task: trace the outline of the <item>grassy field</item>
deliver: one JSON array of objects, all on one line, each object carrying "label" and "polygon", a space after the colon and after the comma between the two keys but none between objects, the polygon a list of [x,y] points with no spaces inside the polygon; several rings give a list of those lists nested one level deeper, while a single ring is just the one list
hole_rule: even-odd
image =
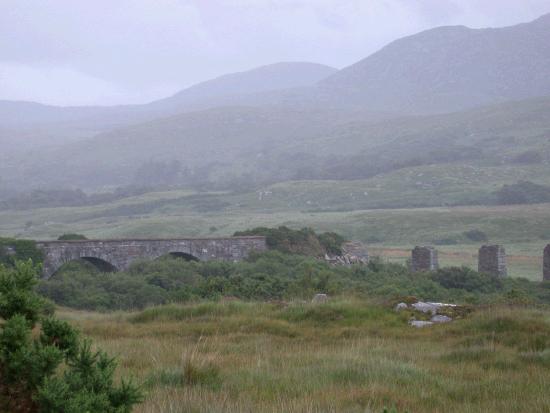
[{"label": "grassy field", "polygon": [[[147,194],[97,206],[37,209],[25,211],[0,211],[0,236],[13,236],[36,239],[54,239],[63,233],[80,232],[91,238],[228,236],[238,231],[257,226],[272,226],[285,225],[295,228],[308,226],[321,231],[335,231],[350,239],[361,240],[371,247],[371,254],[398,261],[404,261],[413,245],[450,243],[454,245],[438,245],[443,265],[467,265],[475,268],[477,250],[482,242],[470,242],[464,235],[466,231],[479,230],[487,234],[488,242],[504,244],[509,255],[510,275],[540,280],[542,250],[550,241],[550,204],[503,206],[476,206],[364,210],[325,212],[301,211],[279,205],[271,209],[243,203],[249,195],[232,195],[221,193],[199,194],[182,191],[171,191]],[[219,210],[198,212],[197,206],[204,208],[219,206],[219,198],[230,205]]]},{"label": "grassy field", "polygon": [[78,327],[100,347],[119,357],[121,374],[135,376],[145,387],[148,396],[136,413],[239,412],[381,412],[385,408],[395,408],[397,412],[548,412],[550,404],[550,396],[547,390],[550,385],[550,313],[545,310],[513,308],[481,308],[468,318],[420,330],[407,326],[408,314],[396,313],[388,307],[351,299],[342,299],[319,305],[300,303],[256,303],[226,302],[150,308],[140,313],[101,314],[63,310],[60,315]]}]

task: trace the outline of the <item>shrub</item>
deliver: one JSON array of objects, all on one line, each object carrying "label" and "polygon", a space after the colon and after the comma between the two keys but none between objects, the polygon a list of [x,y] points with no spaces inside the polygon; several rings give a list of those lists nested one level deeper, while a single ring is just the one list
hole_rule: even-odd
[{"label": "shrub", "polygon": [[133,406],[141,400],[140,390],[131,383],[123,381],[118,387],[114,383],[116,361],[100,351],[96,352],[92,351],[90,342],[79,338],[78,334],[68,323],[44,315],[44,300],[34,292],[37,268],[29,261],[15,263],[14,268],[0,267],[0,315],[5,321],[0,327],[0,411],[15,413],[53,413],[64,412],[68,413],[87,412],[126,413],[131,411]]},{"label": "shrub", "polygon": [[9,238],[0,238],[0,265],[13,266],[16,261],[25,261],[30,259],[35,263],[41,263],[43,259],[43,252],[37,248],[35,241],[29,240],[24,240]]},{"label": "shrub", "polygon": [[234,236],[243,236],[258,235],[266,237],[266,242],[269,248],[285,253],[307,255],[309,256],[322,257],[327,253],[332,254],[340,254],[342,245],[345,240],[337,234],[332,232],[317,234],[310,228],[303,228],[299,230],[294,230],[284,226],[276,228],[259,227],[249,230],[235,233]]},{"label": "shrub", "polygon": [[470,292],[474,292],[487,293],[494,292],[502,288],[502,283],[498,278],[488,275],[479,273],[466,267],[451,267],[440,269],[433,275],[432,279],[444,287],[448,289],[461,289]]},{"label": "shrub", "polygon": [[73,240],[87,240],[87,237],[81,234],[71,233],[67,233],[58,237],[58,240],[62,240],[66,241]]},{"label": "shrub", "polygon": [[488,237],[486,233],[480,230],[476,229],[464,232],[464,235],[468,240],[478,242],[483,242],[488,241]]},{"label": "shrub", "polygon": [[533,183],[528,181],[521,181],[514,184],[508,185],[504,185],[500,190],[496,192],[498,203],[502,205],[517,204],[529,204],[550,202],[550,187]]}]

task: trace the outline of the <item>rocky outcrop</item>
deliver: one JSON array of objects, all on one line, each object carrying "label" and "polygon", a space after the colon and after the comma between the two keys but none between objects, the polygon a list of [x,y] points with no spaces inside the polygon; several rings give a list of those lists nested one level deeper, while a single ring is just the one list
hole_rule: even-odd
[{"label": "rocky outcrop", "polygon": [[368,264],[369,258],[367,247],[362,243],[358,241],[352,241],[342,244],[342,255],[331,255],[325,254],[325,261],[331,264],[336,265],[340,265],[349,266],[355,264]]}]

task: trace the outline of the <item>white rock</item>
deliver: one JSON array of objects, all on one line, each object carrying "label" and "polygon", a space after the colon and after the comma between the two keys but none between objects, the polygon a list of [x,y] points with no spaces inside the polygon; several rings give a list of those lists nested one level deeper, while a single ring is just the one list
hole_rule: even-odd
[{"label": "white rock", "polygon": [[412,320],[408,323],[412,326],[418,328],[422,328],[428,326],[433,325],[433,322],[429,321],[422,321],[416,320]]},{"label": "white rock", "polygon": [[429,313],[429,312],[433,315],[437,314],[438,309],[444,307],[456,307],[456,305],[454,304],[441,303],[433,302],[422,302],[420,301],[411,305],[417,310],[425,313]]},{"label": "white rock", "polygon": [[398,303],[395,308],[395,311],[399,311],[405,309],[409,308],[408,307],[408,305],[406,303],[402,302],[400,303]]},{"label": "white rock", "polygon": [[312,300],[312,303],[324,303],[328,301],[329,299],[327,294],[323,294],[319,293],[314,296]]},{"label": "white rock", "polygon": [[431,322],[436,323],[445,323],[453,321],[451,320],[453,319],[449,317],[444,315],[435,315],[431,318]]},{"label": "white rock", "polygon": [[438,306],[431,303],[422,302],[419,302],[412,304],[413,308],[424,313],[430,313],[434,316],[437,312]]}]

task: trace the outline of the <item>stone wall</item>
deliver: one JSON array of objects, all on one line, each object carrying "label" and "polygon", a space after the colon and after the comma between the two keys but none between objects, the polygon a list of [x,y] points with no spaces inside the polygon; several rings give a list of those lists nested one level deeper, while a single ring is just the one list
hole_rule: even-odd
[{"label": "stone wall", "polygon": [[411,261],[411,270],[414,272],[433,271],[439,269],[438,257],[438,253],[436,249],[430,246],[417,246],[412,250]]},{"label": "stone wall", "polygon": [[543,280],[550,280],[550,244],[548,244],[545,249],[544,251],[543,268]]},{"label": "stone wall", "polygon": [[202,261],[214,260],[239,261],[245,258],[253,251],[263,251],[267,249],[265,237],[252,237],[207,238],[203,239],[149,239],[105,240],[59,241],[53,241],[37,242],[37,247],[44,251],[43,277],[48,278],[55,273],[60,266],[67,262],[78,259],[85,259],[104,269],[109,268],[113,270],[127,270],[131,263],[139,259],[154,259],[168,254],[172,254]]},{"label": "stone wall", "polygon": [[478,270],[480,273],[484,273],[498,277],[503,277],[507,276],[507,272],[506,255],[504,247],[500,245],[485,245],[480,248],[478,258]]}]

